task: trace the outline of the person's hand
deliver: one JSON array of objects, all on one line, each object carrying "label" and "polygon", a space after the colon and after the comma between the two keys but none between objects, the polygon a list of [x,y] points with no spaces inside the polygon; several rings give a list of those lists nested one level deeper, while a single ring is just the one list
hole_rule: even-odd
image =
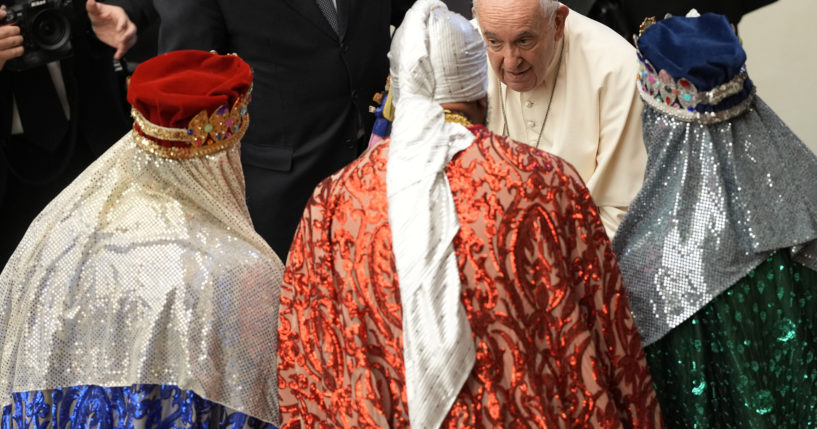
[{"label": "person's hand", "polygon": [[122,7],[100,3],[94,0],[88,0],[86,4],[86,9],[94,31],[99,40],[115,49],[114,59],[119,59],[137,42],[137,27],[129,18]]},{"label": "person's hand", "polygon": [[[1,71],[8,60],[22,56],[24,52],[23,43],[23,38],[21,35],[20,28],[16,25],[2,25],[0,28],[0,69]],[[5,10],[5,5],[0,6],[0,19],[5,18],[7,14]]]}]

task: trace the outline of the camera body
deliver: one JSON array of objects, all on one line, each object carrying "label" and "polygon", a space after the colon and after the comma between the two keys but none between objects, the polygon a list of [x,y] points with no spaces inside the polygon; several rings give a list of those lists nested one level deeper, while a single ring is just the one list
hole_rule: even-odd
[{"label": "camera body", "polygon": [[71,41],[74,10],[72,0],[24,0],[16,3],[6,9],[7,15],[4,19],[0,20],[0,25],[19,25],[24,42],[23,46],[25,51],[23,56],[9,60],[5,65],[6,70],[22,71],[72,56],[72,46]]}]

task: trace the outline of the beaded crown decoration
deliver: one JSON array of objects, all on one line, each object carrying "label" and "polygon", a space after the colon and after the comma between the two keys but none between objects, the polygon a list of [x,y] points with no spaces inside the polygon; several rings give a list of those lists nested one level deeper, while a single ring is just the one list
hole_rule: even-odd
[{"label": "beaded crown decoration", "polygon": [[134,119],[133,138],[139,147],[159,157],[175,159],[185,159],[209,155],[226,149],[237,143],[245,133],[249,124],[249,116],[247,110],[247,106],[251,100],[252,86],[243,95],[236,99],[231,108],[226,105],[219,106],[211,113],[205,110],[201,111],[192,118],[186,128],[170,128],[157,125],[150,122],[136,109],[132,109],[131,114]]},{"label": "beaded crown decoration", "polygon": [[726,108],[718,105],[724,100],[742,92],[747,85],[748,75],[744,64],[736,75],[726,82],[706,91],[699,90],[691,81],[684,77],[676,79],[663,69],[657,70],[643,54],[638,45],[639,38],[648,28],[656,23],[655,18],[645,18],[641,25],[639,34],[634,37],[640,68],[637,77],[637,85],[641,98],[650,106],[662,112],[687,122],[698,122],[706,124],[725,121],[733,118],[741,114],[749,108],[755,95],[755,88],[749,80],[750,89],[741,101]]}]

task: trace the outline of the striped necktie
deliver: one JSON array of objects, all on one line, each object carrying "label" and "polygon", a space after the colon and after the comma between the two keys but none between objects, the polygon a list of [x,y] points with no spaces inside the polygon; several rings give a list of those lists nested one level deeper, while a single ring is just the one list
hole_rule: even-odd
[{"label": "striped necktie", "polygon": [[338,22],[336,6],[334,5],[333,0],[316,0],[319,8],[337,35],[338,31]]}]

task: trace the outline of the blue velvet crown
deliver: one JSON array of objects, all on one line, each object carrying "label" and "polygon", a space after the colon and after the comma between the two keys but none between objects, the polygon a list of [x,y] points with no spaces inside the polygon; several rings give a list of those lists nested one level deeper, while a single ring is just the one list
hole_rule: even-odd
[{"label": "blue velvet crown", "polygon": [[751,104],[755,89],[745,70],[746,54],[726,16],[708,13],[697,17],[670,17],[643,28],[636,41],[641,68],[638,78],[640,95],[651,106],[685,121],[711,123],[727,120],[743,113]]}]

